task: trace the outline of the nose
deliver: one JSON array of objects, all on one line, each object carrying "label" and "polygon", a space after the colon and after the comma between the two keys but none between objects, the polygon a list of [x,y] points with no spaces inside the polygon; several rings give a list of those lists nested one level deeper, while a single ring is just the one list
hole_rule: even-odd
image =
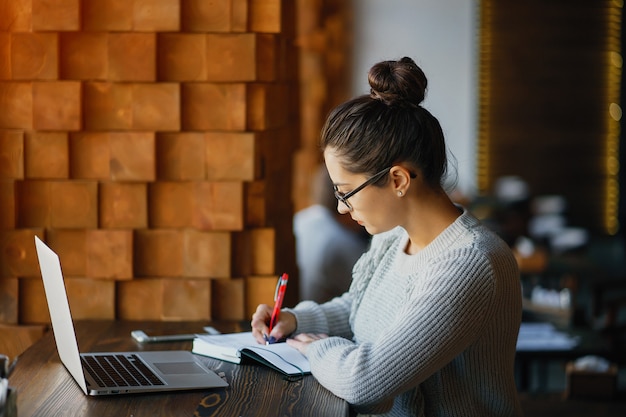
[{"label": "nose", "polygon": [[338,200],[337,203],[337,210],[339,214],[346,214],[350,212],[349,208],[342,202]]}]

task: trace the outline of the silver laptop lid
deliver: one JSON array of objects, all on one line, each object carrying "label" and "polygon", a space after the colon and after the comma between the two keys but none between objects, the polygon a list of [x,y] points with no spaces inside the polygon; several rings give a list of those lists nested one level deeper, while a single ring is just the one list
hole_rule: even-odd
[{"label": "silver laptop lid", "polygon": [[59,256],[35,235],[35,242],[48,306],[57,349],[60,359],[84,392],[87,394],[87,387],[81,364],[78,346],[63,278]]}]

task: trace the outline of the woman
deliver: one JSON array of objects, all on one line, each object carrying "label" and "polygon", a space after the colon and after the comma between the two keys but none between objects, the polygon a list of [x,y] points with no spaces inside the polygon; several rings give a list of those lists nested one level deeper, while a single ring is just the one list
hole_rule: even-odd
[{"label": "woman", "polygon": [[[462,207],[453,204],[442,187],[447,165],[445,145],[442,130],[437,119],[421,106],[427,86],[425,74],[411,59],[405,57],[398,61],[385,61],[374,65],[369,72],[370,94],[355,98],[335,108],[329,116],[321,133],[321,144],[327,169],[333,182],[340,212],[349,215],[373,236],[370,250],[361,257],[354,267],[352,284],[348,292],[324,304],[304,301],[292,309],[284,309],[270,336],[277,339],[289,337],[287,342],[308,357],[314,377],[334,394],[348,401],[358,413],[394,416],[521,416],[514,378],[515,345],[521,317],[521,298],[517,264],[508,246]],[[271,307],[260,304],[252,319],[253,334],[261,343],[267,335]]]}]

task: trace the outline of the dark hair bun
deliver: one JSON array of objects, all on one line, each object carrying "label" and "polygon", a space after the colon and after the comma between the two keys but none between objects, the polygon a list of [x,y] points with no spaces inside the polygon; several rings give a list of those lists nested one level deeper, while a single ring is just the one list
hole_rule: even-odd
[{"label": "dark hair bun", "polygon": [[414,106],[418,106],[424,99],[427,86],[427,80],[425,74],[415,63],[409,56],[396,61],[387,61],[379,62],[371,68],[368,75],[368,79],[371,89],[370,93],[372,98],[378,99],[390,106],[401,106],[405,105]]}]

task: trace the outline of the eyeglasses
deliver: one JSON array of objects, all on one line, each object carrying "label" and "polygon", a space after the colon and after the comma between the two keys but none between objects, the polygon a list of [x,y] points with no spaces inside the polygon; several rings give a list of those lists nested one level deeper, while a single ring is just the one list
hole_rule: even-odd
[{"label": "eyeglasses", "polygon": [[353,207],[349,203],[347,200],[366,187],[378,181],[379,180],[390,171],[391,167],[388,167],[371,177],[359,186],[349,192],[345,194],[339,191],[336,185],[334,185],[334,194],[337,200],[343,203],[349,210],[349,211],[353,211]]}]

